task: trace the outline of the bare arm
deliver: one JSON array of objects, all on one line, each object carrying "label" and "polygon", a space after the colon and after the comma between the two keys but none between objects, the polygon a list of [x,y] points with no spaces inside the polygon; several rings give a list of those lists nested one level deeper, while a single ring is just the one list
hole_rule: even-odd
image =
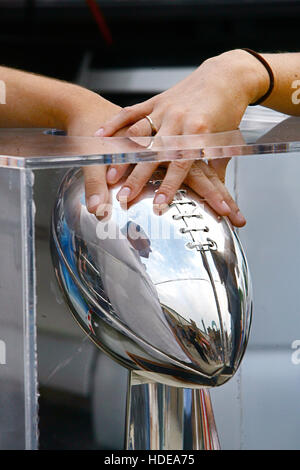
[{"label": "bare arm", "polygon": [[[98,121],[104,122],[115,114],[120,108],[101,97],[97,94],[79,86],[66,82],[26,72],[0,66],[0,80],[4,81],[6,92],[6,104],[0,105],[0,127],[47,127],[58,128],[72,132],[73,136],[77,132],[81,135],[93,135],[93,131],[97,129]],[[86,125],[83,119],[85,115]]]},{"label": "bare arm", "polygon": [[[0,105],[0,127],[48,127],[66,130],[69,135],[89,136],[94,134],[97,129],[102,126],[120,111],[119,107],[109,102],[93,92],[73,84],[5,67],[0,67],[0,79],[6,84],[6,105]],[[240,225],[244,223],[244,219],[240,220],[236,215],[238,209],[225,187],[218,178],[215,172],[205,167],[205,175],[194,172],[190,178],[190,185],[203,188],[211,194],[211,202],[216,211],[222,215],[228,214],[234,224]],[[106,210],[106,204],[108,200],[108,191],[106,177],[106,168],[102,165],[84,167],[86,198],[88,210],[93,213],[100,213]],[[141,169],[146,181],[148,177],[149,166],[143,165]],[[110,135],[126,133],[126,126],[122,126],[123,128]]]},{"label": "bare arm", "polygon": [[275,77],[275,82],[274,89],[270,97],[262,104],[265,106],[286,114],[300,116],[300,104],[292,98],[295,93],[300,86],[300,81],[297,85],[297,81],[300,80],[300,53],[281,53],[279,54],[263,54],[263,56],[271,66]]},{"label": "bare arm", "polygon": [[[71,136],[93,136],[100,123],[104,123],[118,112],[120,108],[92,91],[70,83],[30,73],[0,66],[0,78],[5,84],[6,95],[5,104],[0,104],[0,127],[37,127],[56,128],[64,130]],[[95,211],[100,204],[106,201],[108,194],[106,179],[106,167],[102,165],[96,166],[87,166],[83,168],[85,179],[86,198],[89,209]]]},{"label": "bare arm", "polygon": [[[0,127],[56,127],[67,130],[78,120],[78,116],[86,113],[86,109],[99,113],[99,118],[94,124],[88,123],[88,135],[93,135],[100,125],[116,114],[120,108],[91,91],[76,85],[30,73],[0,66],[0,78],[6,85],[6,104],[0,107]],[[228,52],[208,60],[182,83],[187,87],[199,78],[202,82],[199,72],[203,73],[205,66],[207,76],[219,74],[219,81],[226,83],[227,78],[232,89],[233,99],[239,98],[238,93],[250,103],[261,97],[268,88],[269,78],[262,64],[255,58],[244,51],[237,50]],[[279,54],[263,54],[264,58],[268,61],[275,75],[275,85],[272,94],[262,105],[287,114],[300,115],[300,105],[292,101],[292,95],[295,90],[292,86],[300,77],[300,53],[283,53]],[[83,135],[82,123],[80,127],[80,135]]]},{"label": "bare arm", "polygon": [[[227,131],[237,129],[248,105],[254,103],[266,94],[270,85],[270,77],[264,65],[255,57],[248,52],[240,49],[230,51],[204,61],[194,72],[171,88],[142,103],[124,109],[97,131],[96,135],[109,136],[125,126],[129,126],[127,133],[132,136],[151,135],[151,128],[145,116],[149,116],[157,129],[157,135],[200,134]],[[184,180],[199,194],[221,215],[228,215],[234,224],[240,226],[245,222],[230,198],[225,193],[224,200],[230,207],[230,211],[222,210],[220,193],[218,194],[207,179],[207,166],[203,166],[202,162],[171,162],[166,177],[156,195],[156,199],[168,203]],[[294,91],[295,81],[300,78],[300,53],[284,53],[280,54],[262,54],[273,70],[275,82],[272,94],[261,104],[290,115],[300,115],[300,105],[292,98]],[[122,195],[126,193],[129,201],[140,192],[146,177],[145,172],[137,165],[123,185]],[[122,175],[126,166],[116,168],[112,167],[108,170],[107,178],[110,183],[115,183]],[[226,159],[209,163],[217,173],[221,180],[225,175]],[[154,171],[152,166],[149,171]]]}]

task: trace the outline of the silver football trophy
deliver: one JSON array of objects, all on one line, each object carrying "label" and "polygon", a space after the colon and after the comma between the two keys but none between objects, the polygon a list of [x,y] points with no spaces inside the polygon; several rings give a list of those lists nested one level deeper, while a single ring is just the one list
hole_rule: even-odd
[{"label": "silver football trophy", "polygon": [[252,311],[252,287],[247,261],[238,237],[227,219],[218,216],[189,188],[184,186],[178,191],[172,203],[161,213],[153,209],[153,197],[163,178],[163,170],[158,170],[137,198],[127,208],[115,198],[121,184],[113,186],[110,191],[110,202],[98,216],[90,214],[86,208],[83,176],[81,170],[73,169],[67,173],[61,184],[53,212],[51,232],[51,248],[56,277],[72,313],[79,325],[99,348],[131,372],[127,398],[126,449],[143,450],[216,449],[220,447],[208,388],[224,384],[235,374],[241,362],[248,341]]}]

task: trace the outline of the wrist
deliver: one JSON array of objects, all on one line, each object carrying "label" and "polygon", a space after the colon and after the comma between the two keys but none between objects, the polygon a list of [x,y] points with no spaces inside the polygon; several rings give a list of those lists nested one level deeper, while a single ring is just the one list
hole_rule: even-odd
[{"label": "wrist", "polygon": [[267,92],[270,84],[270,78],[267,71],[261,62],[256,58],[247,52],[241,49],[236,49],[224,53],[214,58],[213,58],[220,68],[223,76],[227,77],[228,82],[238,95],[243,102],[247,105],[254,103]]},{"label": "wrist", "polygon": [[72,126],[74,122],[78,120],[83,116],[87,115],[88,111],[95,107],[101,99],[99,95],[89,90],[74,84],[64,83],[60,93],[60,96],[56,97],[56,102],[54,106],[55,121],[60,129],[67,131]]},{"label": "wrist", "polygon": [[73,86],[73,88],[68,90],[68,95],[64,101],[63,110],[61,114],[61,120],[64,130],[67,131],[69,135],[78,136],[86,135],[87,136],[93,136],[95,132],[116,114],[120,111],[120,107],[114,104],[95,93],[87,89],[77,86]]}]

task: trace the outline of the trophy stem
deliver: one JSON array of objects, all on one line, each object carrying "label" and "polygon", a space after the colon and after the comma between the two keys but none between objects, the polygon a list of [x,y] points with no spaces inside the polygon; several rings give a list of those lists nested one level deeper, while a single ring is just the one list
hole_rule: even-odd
[{"label": "trophy stem", "polygon": [[209,391],[204,389],[188,389],[172,387],[158,383],[151,383],[135,385],[132,382],[132,373],[131,371],[128,386],[125,449],[130,450],[216,450],[220,449],[219,441],[212,408]]}]

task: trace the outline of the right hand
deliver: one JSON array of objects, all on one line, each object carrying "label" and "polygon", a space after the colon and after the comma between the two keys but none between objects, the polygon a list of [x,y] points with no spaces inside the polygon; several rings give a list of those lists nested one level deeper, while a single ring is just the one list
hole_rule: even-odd
[{"label": "right hand", "polygon": [[[244,51],[232,51],[204,62],[198,69],[185,79],[170,89],[142,103],[123,109],[104,125],[96,134],[106,137],[114,135],[118,131],[128,126],[126,134],[132,138],[140,136],[151,135],[151,127],[145,116],[150,116],[158,131],[156,136],[192,135],[197,134],[205,140],[206,135],[209,139],[209,134],[222,132],[237,129],[248,104],[255,100],[257,94],[263,91],[258,90],[254,78],[260,83],[261,64],[254,58]],[[237,226],[243,226],[246,222],[232,198],[223,184],[225,176],[225,171],[228,160],[211,160],[207,165],[202,161],[195,162],[181,159],[170,163],[164,180],[156,195],[154,203],[167,204],[171,201],[176,191],[185,180],[198,194],[206,199],[209,205],[220,215],[227,215],[233,224]],[[122,199],[124,195],[129,203],[138,195],[158,164],[154,163],[137,164],[124,183],[119,194]],[[110,167],[107,174],[107,181],[111,184],[116,183],[124,174],[127,169],[125,165],[120,167],[114,166]],[[256,70],[258,64],[258,75]]]}]

